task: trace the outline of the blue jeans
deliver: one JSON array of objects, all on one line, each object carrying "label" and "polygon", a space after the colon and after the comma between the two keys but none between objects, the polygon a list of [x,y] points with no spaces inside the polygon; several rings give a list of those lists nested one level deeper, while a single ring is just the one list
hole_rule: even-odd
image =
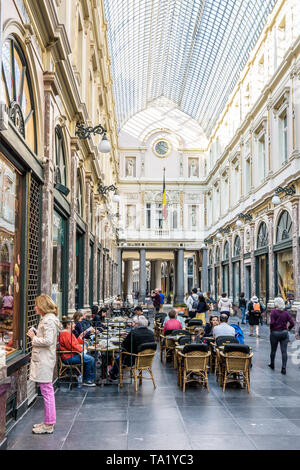
[{"label": "blue jeans", "polygon": [[[94,381],[95,379],[95,359],[91,356],[87,354],[83,354],[83,361],[84,365],[83,370],[83,381]],[[77,354],[68,359],[64,359],[62,362],[66,364],[79,364],[81,361],[79,354]]]},{"label": "blue jeans", "polygon": [[[240,309],[242,313],[242,323],[244,323],[245,317],[246,308],[244,307],[240,307]],[[247,321],[246,322],[247,324]]]}]

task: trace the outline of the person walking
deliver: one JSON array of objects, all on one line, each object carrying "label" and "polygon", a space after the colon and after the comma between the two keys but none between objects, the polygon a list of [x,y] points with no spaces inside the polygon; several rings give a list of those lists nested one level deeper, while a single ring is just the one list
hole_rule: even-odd
[{"label": "person walking", "polygon": [[161,297],[159,293],[159,289],[158,288],[154,290],[154,294],[151,296],[152,298],[153,305],[157,313],[159,312],[160,308],[161,301]]},{"label": "person walking", "polygon": [[191,293],[188,299],[188,314],[189,318],[194,318],[196,315],[199,299],[196,288],[193,288]]},{"label": "person walking", "polygon": [[203,295],[200,295],[198,299],[198,304],[197,308],[196,319],[201,319],[204,326],[206,323],[206,317],[205,319],[206,313],[209,309],[209,307]]},{"label": "person walking", "polygon": [[259,301],[257,296],[253,296],[250,301],[248,305],[248,311],[250,330],[250,336],[253,336],[253,328],[255,325],[256,329],[256,337],[259,337],[259,325],[261,316],[264,309],[262,305]]},{"label": "person walking", "polygon": [[230,314],[230,310],[232,309],[232,304],[231,300],[227,297],[227,293],[222,293],[222,295],[219,301],[218,306],[220,314],[227,314],[229,318]]},{"label": "person walking", "polygon": [[53,374],[56,363],[56,355],[57,337],[58,333],[61,329],[61,325],[58,317],[58,308],[51,298],[47,294],[42,294],[35,299],[35,311],[41,318],[36,332],[31,328],[26,335],[32,340],[32,351],[30,367],[30,380],[39,383],[42,396],[44,400],[44,421],[33,426],[32,432],[35,434],[52,434],[54,430],[54,426],[56,422],[56,417],[55,400],[53,386]]},{"label": "person walking", "polygon": [[245,316],[247,303],[244,292],[242,292],[240,293],[239,302],[239,307],[242,313],[242,322],[240,323],[244,324],[247,323],[247,319],[245,323]]},{"label": "person walking", "polygon": [[159,290],[160,300],[160,310],[158,311],[163,312],[163,308],[165,296],[162,292],[163,291]]},{"label": "person walking", "polygon": [[285,301],[280,297],[274,298],[274,309],[271,310],[270,319],[270,342],[271,346],[270,361],[269,367],[274,370],[275,366],[275,357],[278,345],[280,343],[281,352],[282,356],[282,364],[281,373],[286,375],[287,353],[287,348],[289,340],[289,336],[288,332],[294,327],[295,323],[290,313],[285,310]]}]

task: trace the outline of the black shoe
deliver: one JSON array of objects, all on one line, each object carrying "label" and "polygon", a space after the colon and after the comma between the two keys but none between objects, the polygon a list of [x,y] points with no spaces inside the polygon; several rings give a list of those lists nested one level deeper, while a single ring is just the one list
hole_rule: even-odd
[{"label": "black shoe", "polygon": [[273,370],[274,370],[274,365],[272,364],[268,364],[269,367]]},{"label": "black shoe", "polygon": [[286,368],[282,368],[281,370],[281,374],[286,375]]}]

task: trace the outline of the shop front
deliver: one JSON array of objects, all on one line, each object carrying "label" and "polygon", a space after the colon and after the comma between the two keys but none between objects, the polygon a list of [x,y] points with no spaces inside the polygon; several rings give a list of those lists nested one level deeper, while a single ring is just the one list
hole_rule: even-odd
[{"label": "shop front", "polygon": [[57,208],[53,214],[53,225],[52,248],[52,298],[58,307],[60,319],[63,315],[67,315],[68,305],[68,260],[67,256],[68,252],[68,248],[67,244],[68,240],[67,231],[67,224],[68,226],[67,218],[60,213]]},{"label": "shop front", "polygon": [[295,295],[294,274],[294,264],[292,246],[292,220],[289,213],[285,210],[284,210],[279,218],[276,230],[276,243],[273,247],[275,255],[275,295],[280,295],[285,300],[289,299],[293,300]]},{"label": "shop front", "polygon": [[266,307],[269,300],[269,264],[268,231],[265,222],[262,222],[259,227],[256,244],[256,250],[254,251],[255,259],[256,285],[256,295]]},{"label": "shop front", "polygon": [[221,295],[221,274],[220,255],[220,249],[217,245],[215,257],[214,280],[215,293],[214,291],[215,299],[217,300],[219,295]]}]

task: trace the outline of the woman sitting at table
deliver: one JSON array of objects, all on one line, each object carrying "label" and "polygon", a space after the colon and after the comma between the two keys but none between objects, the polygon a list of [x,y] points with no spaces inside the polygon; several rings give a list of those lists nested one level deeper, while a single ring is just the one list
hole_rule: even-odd
[{"label": "woman sitting at table", "polygon": [[83,353],[83,332],[77,337],[72,332],[72,320],[68,319],[67,317],[63,317],[62,322],[64,330],[60,332],[59,339],[59,351],[75,351],[80,353],[80,355],[74,352],[74,353],[71,352],[61,355],[62,362],[65,364],[80,364],[81,360],[81,355],[83,355],[83,385],[92,387],[96,386],[95,382],[95,361],[93,357],[88,354]]},{"label": "woman sitting at table", "polygon": [[[96,307],[95,309],[95,313],[93,317],[93,323],[94,327],[101,330],[101,331],[107,327],[102,323],[106,320],[106,318],[107,308],[103,307],[102,306],[99,312],[99,307],[95,306],[93,306],[92,311],[93,313],[93,308]],[[97,307],[97,311],[96,313],[96,309]]]},{"label": "woman sitting at table", "polygon": [[168,316],[169,316],[169,320],[164,323],[163,331],[163,335],[164,335],[166,330],[178,329],[182,329],[182,325],[180,321],[176,319],[177,315],[177,311],[175,309],[171,309],[173,310],[170,310]]},{"label": "woman sitting at table", "polygon": [[204,330],[204,336],[207,337],[212,337],[213,335],[213,328],[217,325],[219,325],[219,317],[216,315],[211,315],[209,319],[209,323],[206,323]]},{"label": "woman sitting at table", "polygon": [[[77,339],[83,333],[82,337],[89,338],[91,334],[95,332],[94,328],[92,327],[91,327],[90,323],[86,324],[85,322],[83,325],[82,321],[84,317],[84,316],[83,312],[78,311],[74,313],[73,318],[74,323],[73,332]],[[85,327],[88,326],[87,328]]]}]

